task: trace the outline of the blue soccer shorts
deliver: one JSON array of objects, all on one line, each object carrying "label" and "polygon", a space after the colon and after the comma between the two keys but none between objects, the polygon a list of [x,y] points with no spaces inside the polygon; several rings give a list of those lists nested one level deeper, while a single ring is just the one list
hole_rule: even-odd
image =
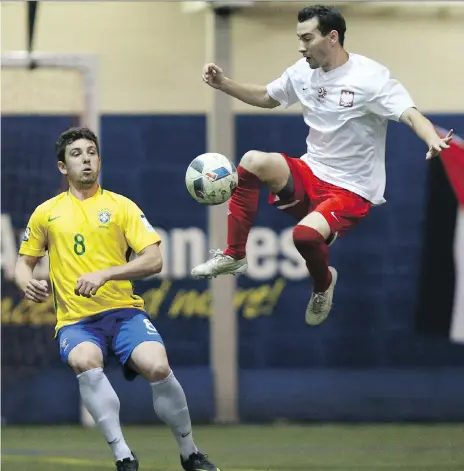
[{"label": "blue soccer shorts", "polygon": [[128,368],[126,364],[135,348],[144,341],[155,341],[165,345],[161,336],[153,325],[147,313],[139,309],[131,308],[122,308],[102,312],[74,324],[62,327],[59,331],[57,336],[62,360],[67,364],[69,354],[73,348],[83,342],[91,342],[97,345],[102,351],[104,360],[106,360],[109,352],[115,355],[124,367],[124,373],[127,379],[134,379],[138,373]]}]

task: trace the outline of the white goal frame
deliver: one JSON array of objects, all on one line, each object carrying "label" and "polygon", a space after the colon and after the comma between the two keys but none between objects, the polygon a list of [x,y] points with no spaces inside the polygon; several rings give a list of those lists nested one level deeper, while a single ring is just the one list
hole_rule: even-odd
[{"label": "white goal frame", "polygon": [[1,69],[7,68],[28,69],[32,61],[39,68],[57,69],[66,70],[75,70],[82,73],[84,94],[84,110],[81,114],[81,125],[89,127],[99,136],[100,132],[99,92],[98,83],[98,75],[99,69],[97,56],[88,54],[62,54],[42,52],[13,51],[1,54]]},{"label": "white goal frame", "polygon": [[[68,54],[41,52],[16,51],[6,52],[1,54],[1,69],[28,69],[32,63],[42,69],[74,70],[80,73],[82,77],[84,106],[83,112],[79,112],[80,118],[80,125],[85,126],[93,130],[100,137],[100,108],[98,78],[99,72],[99,63],[97,55],[83,54]],[[95,424],[92,418],[83,405],[81,405],[81,423],[85,426],[94,426]],[[99,181],[102,178],[100,173]]]}]

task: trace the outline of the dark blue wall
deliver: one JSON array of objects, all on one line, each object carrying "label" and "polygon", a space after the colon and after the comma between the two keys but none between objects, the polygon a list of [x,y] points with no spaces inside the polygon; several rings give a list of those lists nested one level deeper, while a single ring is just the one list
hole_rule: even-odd
[{"label": "dark blue wall", "polygon": [[[414,311],[416,306],[426,196],[427,168],[424,145],[404,126],[392,122],[389,129],[387,148],[387,204],[373,210],[368,218],[332,248],[331,257],[340,274],[333,313],[328,321],[313,330],[304,324],[304,313],[310,290],[309,279],[288,280],[272,313],[246,319],[241,309],[239,322],[240,402],[241,417],[248,420],[265,420],[275,418],[341,420],[464,419],[464,349],[441,339],[425,337],[414,332]],[[205,151],[205,116],[152,116],[102,116],[103,187],[129,196],[142,207],[152,224],[169,232],[174,228],[196,227],[206,230],[207,210],[189,197],[184,186],[185,169],[192,158]],[[51,327],[14,325],[4,321],[2,353],[3,373],[2,397],[4,418],[9,422],[74,421],[78,419],[77,390],[74,377],[59,361]],[[53,144],[60,131],[74,121],[72,117],[23,117],[3,117],[2,124],[2,213],[9,214],[17,231],[25,226],[28,217],[37,204],[55,194],[60,182],[55,166]],[[174,319],[166,313],[176,293],[183,289],[204,291],[207,283],[185,279],[174,279],[166,300],[154,321],[165,339],[172,363],[185,385],[195,420],[210,420],[213,413],[208,341],[209,337],[208,320],[203,316],[181,315]],[[237,116],[237,158],[248,149],[280,151],[299,157],[305,150],[306,127],[299,116],[247,116]],[[145,411],[152,399],[142,380],[125,384],[116,366],[110,366],[110,376],[122,398],[122,416],[125,421],[152,421]],[[266,205],[266,194],[264,190],[256,226],[270,228],[279,234],[294,222]],[[464,133],[464,116],[431,116],[436,124]],[[240,277],[239,289],[248,289],[275,282],[275,278],[262,280]],[[161,284],[161,280],[139,283],[136,288],[142,293]],[[5,282],[2,297],[18,298],[10,283]],[[60,402],[59,397],[46,391],[69,390],[69,399]],[[28,410],[18,405],[27,397]]]}]

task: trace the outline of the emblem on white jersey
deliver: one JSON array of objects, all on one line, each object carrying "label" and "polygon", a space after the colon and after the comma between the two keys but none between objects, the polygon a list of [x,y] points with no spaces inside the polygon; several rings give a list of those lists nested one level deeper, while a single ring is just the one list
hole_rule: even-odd
[{"label": "emblem on white jersey", "polygon": [[327,92],[327,91],[325,87],[319,87],[318,92],[318,97],[319,101],[321,101],[326,98]]},{"label": "emblem on white jersey", "polygon": [[103,209],[99,211],[98,218],[99,222],[103,224],[108,224],[110,221],[111,217],[111,213],[107,209]]},{"label": "emblem on white jersey", "polygon": [[29,241],[30,237],[30,235],[31,231],[29,227],[27,227],[24,232],[22,240],[26,242]]},{"label": "emblem on white jersey", "polygon": [[155,230],[148,220],[147,219],[144,214],[141,214],[140,216],[142,221],[146,228],[148,232],[155,232]]},{"label": "emblem on white jersey", "polygon": [[345,107],[352,107],[354,102],[354,92],[347,90],[342,90],[340,96],[340,100],[339,102],[340,106]]}]

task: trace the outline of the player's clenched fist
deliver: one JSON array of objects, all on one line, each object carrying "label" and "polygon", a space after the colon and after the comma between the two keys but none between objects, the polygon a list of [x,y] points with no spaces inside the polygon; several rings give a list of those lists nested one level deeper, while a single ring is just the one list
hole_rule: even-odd
[{"label": "player's clenched fist", "polygon": [[46,280],[41,280],[31,279],[27,285],[24,291],[26,299],[30,300],[37,303],[41,303],[45,301],[49,295],[49,289],[48,284]]},{"label": "player's clenched fist", "polygon": [[224,79],[223,71],[220,67],[213,63],[209,63],[204,66],[202,74],[202,78],[205,83],[212,87],[217,89],[221,87]]},{"label": "player's clenched fist", "polygon": [[74,290],[76,295],[84,296],[89,298],[97,293],[98,289],[102,286],[108,281],[107,277],[103,271],[96,271],[98,272],[87,273],[81,276],[77,281],[76,286]]}]

